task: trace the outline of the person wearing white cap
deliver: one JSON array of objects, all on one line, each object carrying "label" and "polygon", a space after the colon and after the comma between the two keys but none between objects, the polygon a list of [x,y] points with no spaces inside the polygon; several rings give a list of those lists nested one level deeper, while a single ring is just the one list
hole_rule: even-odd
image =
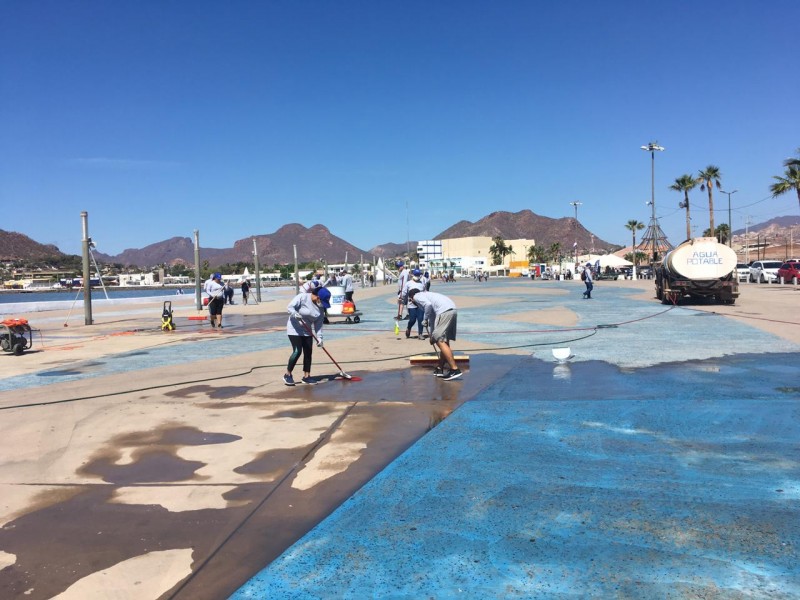
[{"label": "person wearing white cap", "polygon": [[406,283],[402,291],[403,303],[407,306],[409,318],[405,334],[405,338],[410,338],[412,329],[416,321],[418,330],[418,339],[424,339],[423,332],[423,319],[424,321],[423,311],[417,307],[414,303],[408,303],[408,294],[411,289],[416,289],[419,291],[425,291],[424,283],[421,280],[421,273],[419,269],[413,269],[411,272],[411,277]]},{"label": "person wearing white cap", "polygon": [[397,297],[398,311],[395,320],[402,320],[403,316],[403,311],[405,304],[403,297],[403,290],[408,279],[408,272],[405,268],[405,264],[402,260],[396,261],[396,266],[398,269],[398,292]]}]

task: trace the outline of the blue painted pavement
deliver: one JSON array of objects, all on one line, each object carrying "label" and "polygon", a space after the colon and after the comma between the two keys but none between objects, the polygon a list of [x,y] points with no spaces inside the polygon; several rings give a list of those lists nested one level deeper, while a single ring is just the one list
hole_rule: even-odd
[{"label": "blue painted pavement", "polygon": [[[513,369],[447,418],[235,594],[232,598],[511,598],[596,597],[633,598],[800,598],[800,386],[800,357],[797,346],[738,322],[683,307],[664,312],[660,304],[631,300],[626,290],[602,287],[587,303],[572,297],[552,299],[580,314],[580,326],[605,325],[570,345],[576,358],[569,364],[555,364],[549,346],[533,347],[533,356],[515,356]],[[500,304],[459,311],[459,350],[488,328],[504,328],[503,345],[567,339],[574,332],[522,333],[543,328],[513,322],[514,307]],[[491,358],[472,353],[472,364]],[[448,294],[472,293],[459,285]]]}]

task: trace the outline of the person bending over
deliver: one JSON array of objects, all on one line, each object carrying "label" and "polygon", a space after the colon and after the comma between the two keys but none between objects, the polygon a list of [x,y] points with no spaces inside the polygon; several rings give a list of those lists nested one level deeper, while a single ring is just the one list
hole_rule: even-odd
[{"label": "person bending over", "polygon": [[[409,289],[408,294],[409,301],[421,309],[427,322],[433,324],[429,341],[439,350],[439,362],[433,374],[448,381],[460,378],[463,374],[457,367],[449,342],[456,340],[457,324],[457,312],[455,303],[445,295],[433,292],[426,292],[415,289]],[[444,370],[445,363],[449,366],[449,371]]]}]

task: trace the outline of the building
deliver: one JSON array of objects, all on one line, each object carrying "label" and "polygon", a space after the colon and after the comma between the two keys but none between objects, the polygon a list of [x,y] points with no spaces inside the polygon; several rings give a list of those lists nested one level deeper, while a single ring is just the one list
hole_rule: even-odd
[{"label": "building", "polygon": [[419,260],[420,268],[429,271],[435,276],[444,272],[452,272],[457,276],[467,276],[479,273],[503,271],[507,274],[510,270],[512,262],[527,261],[527,250],[536,244],[533,239],[524,239],[504,240],[505,245],[511,247],[512,252],[506,255],[502,265],[492,265],[492,258],[489,249],[494,243],[493,238],[486,236],[474,236],[472,237],[419,241],[417,247],[417,253]]}]

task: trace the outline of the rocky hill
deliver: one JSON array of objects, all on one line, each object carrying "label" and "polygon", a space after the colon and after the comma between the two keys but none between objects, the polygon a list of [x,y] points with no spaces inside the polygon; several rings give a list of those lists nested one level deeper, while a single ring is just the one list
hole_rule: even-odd
[{"label": "rocky hill", "polygon": [[[406,255],[408,247],[414,252],[418,242],[381,244],[366,252],[334,235],[324,225],[315,225],[309,229],[297,223],[285,225],[271,234],[256,235],[236,241],[231,249],[200,248],[201,261],[208,261],[212,267],[235,262],[252,262],[253,238],[256,240],[260,264],[269,267],[275,264],[289,264],[293,262],[293,245],[297,246],[299,262],[312,262],[321,258],[330,263],[351,262],[372,260],[372,256],[386,258]],[[547,248],[557,241],[564,248],[571,248],[576,239],[580,249],[613,250],[616,246],[596,237],[573,218],[554,219],[537,215],[528,209],[516,213],[501,211],[494,212],[476,222],[460,221],[437,235],[437,239],[474,236],[501,237],[506,240],[523,238],[534,239],[538,245]],[[95,252],[98,261],[145,268],[174,263],[194,264],[194,241],[187,237],[175,237],[138,249],[127,249],[119,255],[113,256]],[[20,233],[0,230],[0,260],[46,260],[51,257],[65,257],[56,246],[41,244]],[[793,229],[800,221],[798,216],[784,216],[751,226],[748,231],[751,238],[759,234],[769,236],[771,241],[792,240]],[[734,232],[737,237],[745,233],[742,229]],[[800,228],[797,228],[798,242],[800,244]]]},{"label": "rocky hill", "polygon": [[386,243],[372,248],[369,252],[370,254],[380,258],[389,258],[406,255],[410,252],[415,252],[417,247],[417,241],[410,241],[406,243]]},{"label": "rocky hill", "polygon": [[[744,228],[732,231],[734,236],[743,236],[747,233],[752,234],[784,236],[789,235],[790,230],[800,224],[800,217],[796,216],[780,216],[759,224],[750,226],[748,230]],[[797,233],[800,234],[800,228],[797,228]]]},{"label": "rocky hill", "polygon": [[619,247],[596,237],[592,238],[592,233],[582,225],[573,218],[563,218],[555,219],[538,215],[527,209],[515,213],[500,211],[494,212],[476,222],[461,221],[437,235],[435,239],[440,239],[475,236],[501,237],[505,240],[512,239],[534,239],[537,245],[546,248],[557,242],[564,248],[571,248],[576,240],[581,251],[593,248],[597,251],[614,249]]},{"label": "rocky hill", "polygon": [[64,255],[55,245],[38,243],[27,236],[17,232],[9,232],[0,229],[0,260],[4,261],[25,260],[46,260],[51,257]]},{"label": "rocky hill", "polygon": [[[117,255],[108,255],[103,253],[95,252],[95,258],[100,262],[121,264],[127,267],[131,266],[152,267],[157,265],[182,263],[190,265],[194,265],[194,241],[188,237],[174,237],[167,240],[149,245],[139,249],[127,249]],[[226,252],[226,250],[201,247],[200,255],[201,261],[207,260],[214,265],[217,258]]]},{"label": "rocky hill", "polygon": [[[277,264],[288,264],[294,261],[293,248],[296,244],[299,262],[312,262],[321,258],[330,263],[344,262],[346,254],[349,262],[357,261],[363,255],[366,260],[369,254],[336,236],[321,224],[308,228],[299,224],[287,224],[271,234],[258,235],[235,241],[233,248],[226,249],[208,248],[202,247],[201,236],[200,261],[208,261],[212,267],[230,263],[253,261],[253,239],[255,239],[258,251],[259,263],[266,266]],[[117,263],[127,266],[150,267],[163,264],[173,264],[180,262],[190,265],[194,265],[194,241],[188,237],[175,237],[168,240],[149,245],[141,249],[127,249],[118,255],[114,256],[98,253],[94,253],[97,259],[104,262]]]}]

